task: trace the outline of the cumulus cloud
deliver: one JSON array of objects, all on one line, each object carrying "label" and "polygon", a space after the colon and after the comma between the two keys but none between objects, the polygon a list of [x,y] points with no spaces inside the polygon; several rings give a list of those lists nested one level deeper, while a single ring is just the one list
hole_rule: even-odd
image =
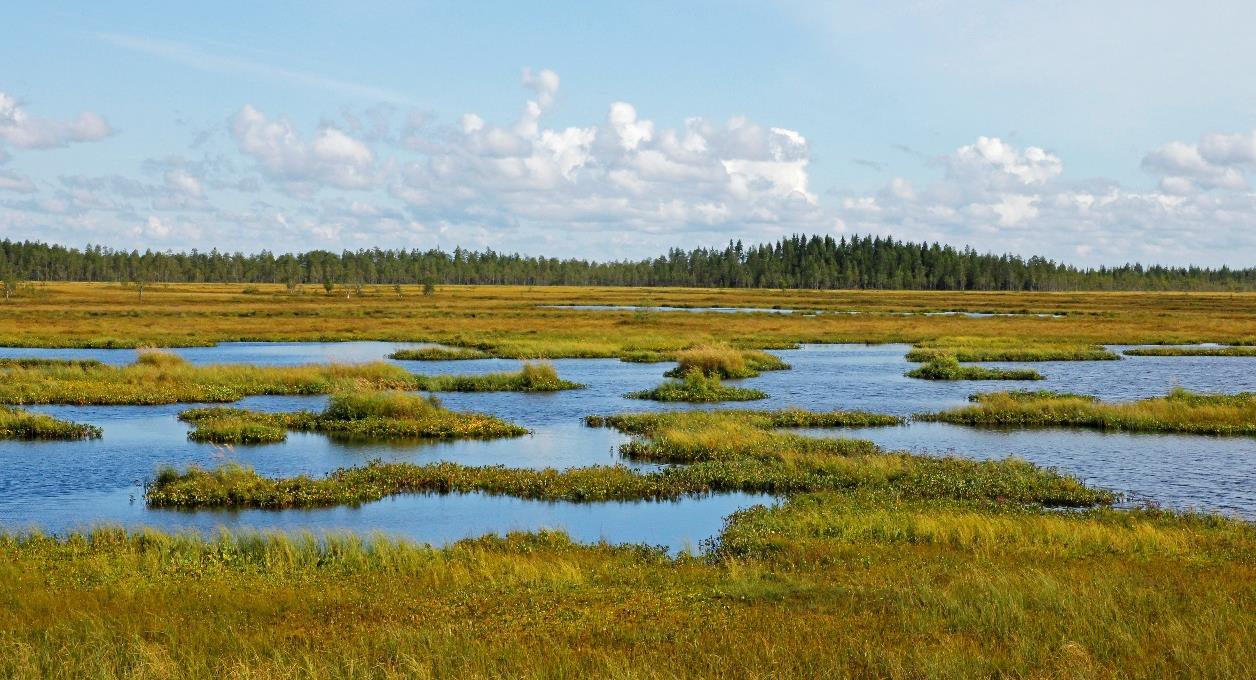
[{"label": "cumulus cloud", "polygon": [[630,102],[610,102],[604,122],[560,128],[544,126],[545,114],[555,102],[561,80],[552,71],[524,71],[522,84],[536,93],[515,122],[495,126],[474,112],[461,115],[456,128],[430,131],[407,140],[407,146],[422,157],[403,164],[390,188],[392,195],[404,201],[416,217],[469,227],[496,229],[549,225],[571,229],[618,229],[643,234],[691,230],[729,230],[771,225],[784,229],[830,228],[808,186],[809,149],[805,137],[796,131],[762,125],[738,116],[722,124],[698,118],[686,120],[682,128],[663,128],[641,115]]},{"label": "cumulus cloud", "polygon": [[264,174],[298,193],[310,193],[325,184],[342,189],[365,189],[373,186],[375,155],[366,144],[333,126],[325,125],[317,130],[312,140],[306,142],[286,118],[272,119],[250,105],[246,105],[230,119],[230,131],[239,151],[255,160]]},{"label": "cumulus cloud", "polygon": [[[1256,196],[1247,190],[1239,167],[1246,162],[1244,136],[1206,136],[1197,146],[1171,142],[1147,154],[1142,166],[1163,176],[1156,191],[1136,191],[1104,179],[1064,180],[1062,159],[1039,147],[1018,148],[998,138],[984,137],[941,158],[943,177],[921,188],[902,178],[895,178],[873,195],[850,194],[843,199],[837,216],[852,231],[891,234],[899,238],[967,244],[983,249],[1088,261],[1215,262],[1228,253],[1256,251]],[[1219,191],[1200,192],[1205,186]]]},{"label": "cumulus cloud", "polygon": [[1256,129],[1246,133],[1231,134],[1211,133],[1203,135],[1198,143],[1192,144],[1180,141],[1172,141],[1148,153],[1142,161],[1142,168],[1160,177],[1160,188],[1167,193],[1182,195],[1217,189],[1228,190],[1242,190],[1248,186],[1246,173],[1256,161]]},{"label": "cumulus cloud", "polygon": [[97,113],[85,111],[72,120],[66,121],[31,116],[21,104],[9,94],[0,90],[0,140],[20,149],[43,149],[67,146],[71,143],[97,141],[112,134],[112,129],[104,118]]}]

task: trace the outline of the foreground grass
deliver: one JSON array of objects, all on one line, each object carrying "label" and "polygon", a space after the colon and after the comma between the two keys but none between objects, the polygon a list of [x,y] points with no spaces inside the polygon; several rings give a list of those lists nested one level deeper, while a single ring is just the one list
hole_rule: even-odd
[{"label": "foreground grass", "polygon": [[133,365],[118,367],[89,364],[61,363],[0,367],[0,404],[119,404],[216,403],[233,402],[250,395],[309,395],[364,390],[481,391],[518,391],[535,392],[577,388],[582,386],[560,379],[551,365],[526,363],[519,372],[466,376],[417,376],[398,366],[382,362],[346,365],[336,364],[285,367],[226,364],[195,366],[175,355],[158,352],[144,352]]},{"label": "foreground grass", "polygon": [[100,428],[92,425],[76,423],[16,408],[0,406],[0,439],[35,440],[70,440],[93,439],[101,437],[102,433]]},{"label": "foreground grass", "polygon": [[1252,525],[1206,517],[1103,511],[1063,514],[938,502],[908,502],[870,495],[829,493],[798,495],[780,507],[735,514],[709,558],[673,557],[642,547],[581,546],[554,532],[474,539],[437,549],[381,539],[235,534],[210,538],[104,530],[64,537],[0,535],[0,675],[7,677],[249,678],[580,677],[1249,677],[1256,664],[1256,538]]},{"label": "foreground grass", "polygon": [[246,444],[272,443],[285,440],[288,430],[315,432],[366,439],[399,439],[424,438],[445,439],[513,437],[528,434],[527,429],[486,414],[449,411],[434,396],[424,397],[397,392],[334,394],[323,412],[268,413],[220,407],[193,409],[181,413],[179,418],[196,426],[188,435],[191,440],[219,443]]},{"label": "foreground grass", "polygon": [[956,357],[949,355],[936,355],[920,367],[905,372],[904,376],[929,380],[1044,380],[1044,376],[1032,369],[1012,369],[962,365]]},{"label": "foreground grass", "polygon": [[1133,432],[1167,432],[1222,435],[1256,435],[1256,393],[1225,395],[1195,394],[1177,387],[1166,396],[1123,403],[1104,403],[1090,396],[1042,392],[1001,392],[972,395],[974,405],[938,413],[917,415],[917,419],[968,425],[1033,427],[1050,426],[1069,426]]},{"label": "foreground grass", "polygon": [[1196,356],[1219,357],[1256,357],[1256,346],[1202,347],[1173,347],[1147,347],[1127,349],[1122,353],[1128,356]]},{"label": "foreground grass", "polygon": [[671,402],[710,403],[729,401],[751,401],[767,398],[767,393],[756,389],[724,385],[717,375],[708,375],[697,369],[691,369],[689,373],[684,374],[682,378],[669,380],[652,389],[625,393],[625,398]]}]

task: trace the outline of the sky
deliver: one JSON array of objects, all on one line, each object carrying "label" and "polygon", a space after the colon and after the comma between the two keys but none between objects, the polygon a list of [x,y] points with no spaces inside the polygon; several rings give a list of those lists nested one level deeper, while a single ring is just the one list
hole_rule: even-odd
[{"label": "sky", "polygon": [[795,233],[841,236],[873,234],[1049,258],[1084,266],[1124,263],[1256,267],[1256,39],[1256,2],[981,2],[588,2],[102,2],[26,2],[0,7],[0,238],[158,250],[298,251],[373,248],[469,248],[604,260],[655,256],[669,249],[771,241]]}]

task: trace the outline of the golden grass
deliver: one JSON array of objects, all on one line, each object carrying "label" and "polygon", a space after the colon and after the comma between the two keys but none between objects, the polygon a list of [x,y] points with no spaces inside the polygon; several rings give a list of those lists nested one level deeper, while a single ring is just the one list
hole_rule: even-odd
[{"label": "golden grass", "polygon": [[937,413],[918,415],[917,419],[969,425],[1000,426],[1070,426],[1142,432],[1172,432],[1223,435],[1256,435],[1256,392],[1233,395],[1202,395],[1175,388],[1168,396],[1121,403],[1105,403],[1088,396],[1039,392],[1001,392],[973,395],[974,405]]},{"label": "golden grass", "polygon": [[[942,338],[1004,338],[1065,345],[1191,343],[1251,344],[1256,341],[1256,293],[1017,293],[870,291],[783,291],[662,288],[650,290],[652,302],[660,305],[781,307],[862,312],[858,314],[797,315],[656,313],[641,321],[632,313],[543,308],[548,304],[637,304],[641,289],[616,288],[487,286],[443,286],[439,296],[398,298],[389,288],[366,288],[363,296],[290,295],[282,286],[258,286],[259,294],[242,295],[238,286],[209,284],[150,286],[141,305],[132,291],[112,284],[56,284],[41,285],[29,296],[14,299],[0,309],[0,345],[101,347],[198,345],[237,340],[353,340],[428,341],[483,350],[502,357],[530,358],[639,356],[722,342],[745,348],[787,347],[799,342],[919,342]],[[891,313],[942,309],[1063,312],[1064,318],[895,315]]]}]

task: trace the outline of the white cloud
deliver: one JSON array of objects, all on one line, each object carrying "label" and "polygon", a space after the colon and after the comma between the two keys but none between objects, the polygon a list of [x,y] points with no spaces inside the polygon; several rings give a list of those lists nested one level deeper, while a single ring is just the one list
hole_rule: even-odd
[{"label": "white cloud", "polygon": [[1248,186],[1246,170],[1256,162],[1256,130],[1246,133],[1233,134],[1211,133],[1203,135],[1198,144],[1190,144],[1180,141],[1172,141],[1148,153],[1142,161],[1142,168],[1160,177],[1160,189],[1166,193],[1183,194],[1217,189],[1228,190],[1242,190]]},{"label": "white cloud", "polygon": [[63,147],[72,143],[96,141],[112,134],[112,130],[103,117],[94,112],[86,111],[69,121],[32,117],[16,99],[0,90],[0,140],[18,148],[29,149],[41,149]]},{"label": "white cloud", "polygon": [[0,170],[0,191],[7,191],[19,193],[33,193],[37,191],[36,186],[30,178],[12,171]]},{"label": "white cloud", "polygon": [[367,189],[376,181],[374,170],[375,156],[367,145],[336,128],[325,125],[317,131],[312,142],[305,142],[286,118],[273,119],[247,104],[230,119],[231,133],[239,151],[253,158],[266,175],[282,183],[285,187],[298,193],[310,193],[325,184],[342,189]]},{"label": "white cloud", "polygon": [[[1133,191],[1105,179],[1065,181],[1061,158],[1034,146],[1020,149],[998,138],[982,137],[941,159],[943,178],[920,188],[901,178],[895,178],[873,196],[846,195],[837,214],[850,231],[889,234],[904,239],[936,241],[994,251],[1111,263],[1139,260],[1150,262],[1231,262],[1234,253],[1256,253],[1256,196],[1232,178],[1245,157],[1242,135],[1211,139],[1208,157],[1195,145],[1171,142],[1148,154],[1142,166],[1163,176],[1158,191]],[[1224,157],[1233,167],[1220,165]],[[1201,187],[1218,189],[1200,193]]]}]

